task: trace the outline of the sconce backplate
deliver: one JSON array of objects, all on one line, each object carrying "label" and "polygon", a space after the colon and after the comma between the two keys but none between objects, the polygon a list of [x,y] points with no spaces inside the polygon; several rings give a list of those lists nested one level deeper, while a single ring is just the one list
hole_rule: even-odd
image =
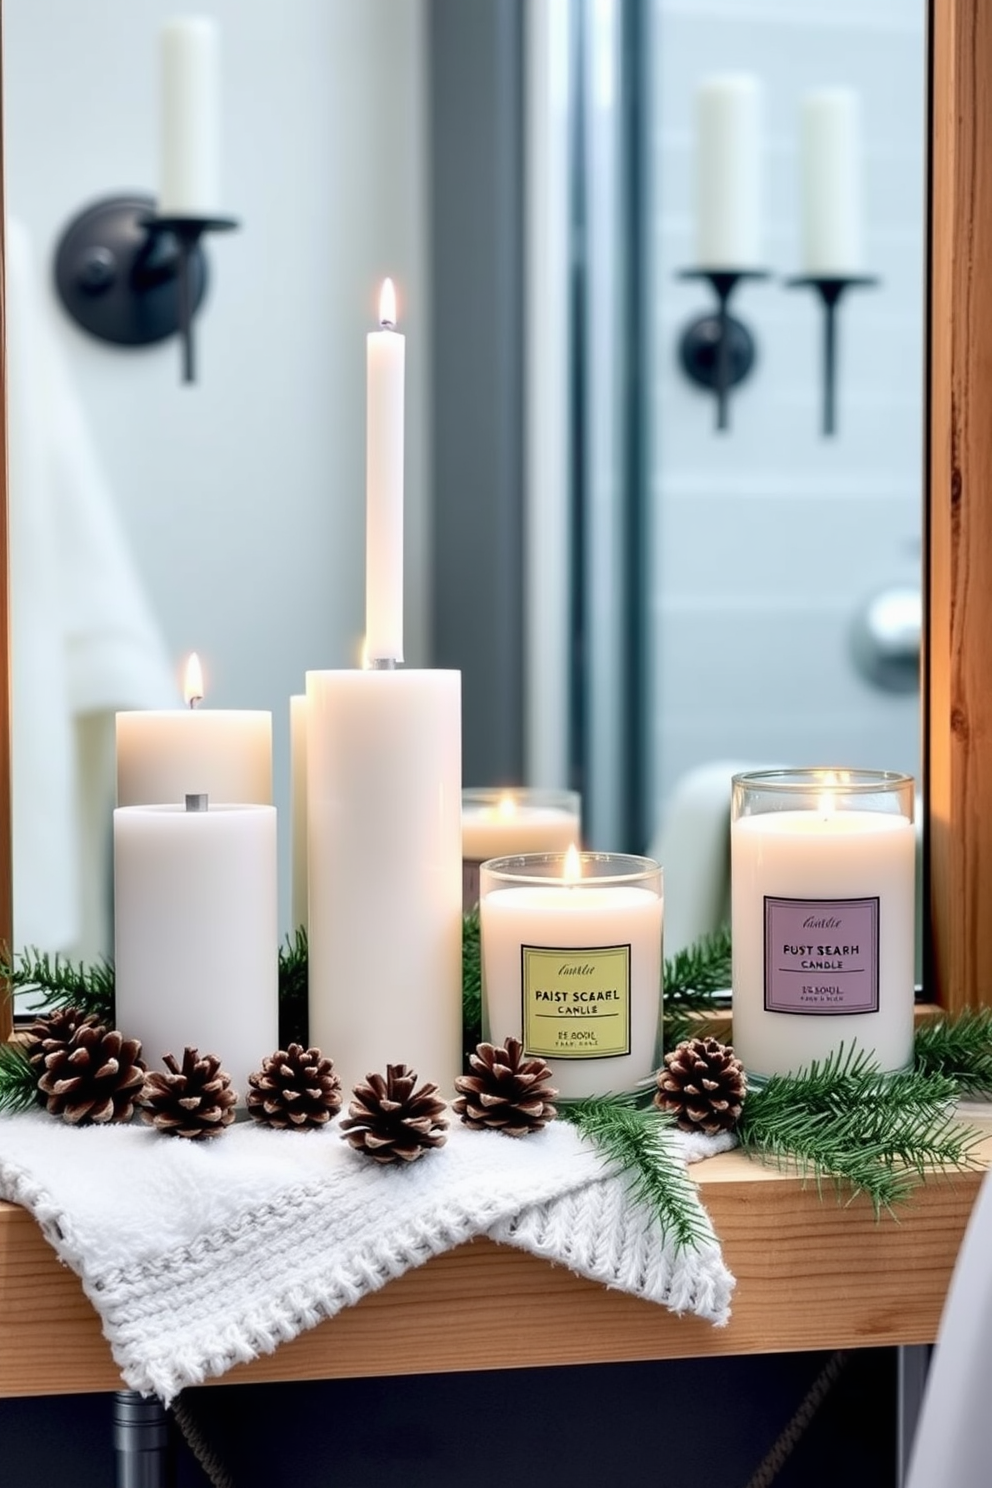
[{"label": "sconce backplate", "polygon": [[727,386],[734,386],[745,380],[757,359],[754,338],[743,323],[728,314],[724,319],[714,313],[697,318],[687,326],[680,341],[679,353],[681,368],[693,382],[708,389],[716,389],[718,382],[719,348],[724,326],[728,337],[727,350]]},{"label": "sconce backplate", "polygon": [[[58,245],[55,261],[55,281],[59,297],[70,315],[82,328],[99,339],[121,345],[148,345],[175,335],[181,323],[177,277],[180,252],[173,232],[148,232],[157,205],[151,196],[127,194],[95,202],[70,222]],[[198,309],[207,287],[207,263],[198,243],[189,248],[189,268],[192,310]]]}]

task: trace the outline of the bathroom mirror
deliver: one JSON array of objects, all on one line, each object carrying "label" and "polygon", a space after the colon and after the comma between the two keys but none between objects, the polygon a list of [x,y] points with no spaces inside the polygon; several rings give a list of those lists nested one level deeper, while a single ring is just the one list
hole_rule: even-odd
[{"label": "bathroom mirror", "polygon": [[[205,652],[213,701],[251,704],[278,695],[277,741],[288,733],[288,693],[299,689],[306,665],[352,664],[361,633],[362,351],[378,278],[389,269],[406,282],[410,401],[428,397],[424,283],[425,93],[420,6],[302,6],[274,32],[268,4],[212,4],[224,27],[226,73],[244,78],[257,62],[259,82],[234,89],[233,149],[225,173],[231,208],[247,229],[211,249],[213,282],[200,328],[202,384],[181,388],[174,345],[132,357],[64,337],[75,384],[154,608],[173,615],[166,638],[170,663],[195,646]],[[945,1002],[992,1000],[992,933],[982,912],[981,885],[992,880],[992,764],[980,745],[992,730],[992,683],[986,638],[992,631],[992,539],[974,494],[992,481],[992,437],[986,423],[992,327],[973,268],[992,246],[992,167],[976,144],[992,82],[980,71],[992,45],[980,0],[934,0],[930,17],[933,67],[932,246],[929,310],[930,409],[925,761],[935,984]],[[57,22],[22,0],[4,0],[8,206],[25,219],[42,283],[59,226],[88,199],[127,186],[155,190],[154,35],[165,12],[150,4],[84,16],[69,3]],[[427,418],[412,409],[408,430],[410,570],[427,584]],[[349,209],[369,195],[358,162],[355,139],[381,140],[384,130],[409,142],[377,182],[371,219]],[[411,598],[411,660],[428,654],[428,605],[416,588]],[[368,67],[344,69],[338,91],[327,86],[326,58],[363,55]],[[16,131],[23,120],[45,165],[19,154]],[[40,74],[16,59],[30,41],[48,59]],[[282,625],[293,632],[290,656],[274,638]],[[894,24],[907,10],[901,1],[882,8]],[[258,546],[266,557],[259,569],[247,561]],[[302,46],[282,46],[289,25]],[[9,909],[3,939],[13,944]],[[336,325],[333,343],[319,328]]]}]

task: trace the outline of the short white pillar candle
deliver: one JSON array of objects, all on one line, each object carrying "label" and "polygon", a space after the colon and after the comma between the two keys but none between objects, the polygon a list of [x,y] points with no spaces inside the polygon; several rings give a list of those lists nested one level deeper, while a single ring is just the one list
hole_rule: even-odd
[{"label": "short white pillar candle", "polygon": [[789,1073],[855,1044],[873,1057],[884,1072],[904,1069],[912,1058],[914,986],[915,850],[912,778],[884,772],[816,769],[749,772],[734,777],[731,839],[733,971],[733,1044],[749,1072],[759,1076]]},{"label": "short white pillar candle", "polygon": [[801,108],[802,218],[802,272],[809,277],[852,277],[863,272],[861,183],[860,176],[859,102],[857,94],[849,88],[836,87],[816,90],[803,97]]},{"label": "short white pillar candle", "polygon": [[756,78],[748,74],[722,74],[702,79],[696,94],[696,267],[720,270],[752,270],[760,267],[761,171],[761,86]]},{"label": "short white pillar candle", "polygon": [[462,794],[463,909],[468,912],[477,904],[479,896],[479,867],[485,859],[532,852],[566,852],[569,846],[579,846],[581,805],[578,791],[513,787],[509,788],[465,788]]},{"label": "short white pillar candle", "polygon": [[629,1090],[654,1070],[662,999],[663,900],[661,867],[649,859],[618,854],[568,853],[531,854],[491,860],[481,866],[480,907],[484,1036],[500,1044],[510,1035],[521,1039],[527,1053],[546,1058],[553,1071],[554,1085],[564,1097],[582,1097]]},{"label": "short white pillar candle", "polygon": [[159,1067],[166,1052],[180,1058],[187,1044],[218,1056],[244,1102],[248,1076],[278,1044],[278,951],[276,813],[274,806],[202,803],[195,809],[175,805],[127,806],[114,812],[116,1019],[124,1033],[140,1039],[149,1068]]}]

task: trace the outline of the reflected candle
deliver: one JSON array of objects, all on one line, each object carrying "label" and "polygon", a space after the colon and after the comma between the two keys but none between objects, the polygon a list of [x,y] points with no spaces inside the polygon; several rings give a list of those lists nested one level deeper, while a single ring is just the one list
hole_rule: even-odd
[{"label": "reflected candle", "polygon": [[912,778],[901,775],[868,771],[781,770],[743,773],[734,777],[731,839],[734,1048],[750,1073],[760,1076],[789,1073],[855,1044],[870,1054],[885,1072],[906,1068],[912,1056],[914,987],[915,845]]},{"label": "reflected candle", "polygon": [[487,861],[481,868],[480,907],[484,1037],[499,1044],[511,1035],[521,1039],[526,1053],[548,1059],[555,1086],[564,1097],[582,1097],[630,1089],[654,1070],[662,995],[662,870],[653,860],[618,854],[577,853],[573,847],[568,853],[530,854]]},{"label": "reflected candle", "polygon": [[479,897],[479,870],[485,859],[536,852],[566,852],[569,846],[578,845],[580,834],[580,798],[578,792],[535,788],[466,788],[462,793],[463,910],[467,913],[477,904]]}]

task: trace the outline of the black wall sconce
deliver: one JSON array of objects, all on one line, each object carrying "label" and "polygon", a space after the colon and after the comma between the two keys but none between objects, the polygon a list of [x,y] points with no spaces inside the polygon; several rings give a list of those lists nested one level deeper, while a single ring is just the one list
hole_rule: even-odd
[{"label": "black wall sconce", "polygon": [[716,430],[729,428],[729,392],[749,375],[756,358],[755,342],[748,328],[739,320],[729,314],[729,301],[736,286],[742,280],[768,278],[767,270],[721,270],[700,268],[679,271],[678,277],[684,279],[705,279],[712,285],[717,298],[716,312],[697,317],[685,329],[680,340],[680,363],[687,376],[698,385],[714,391],[716,399]]},{"label": "black wall sconce", "polygon": [[90,335],[119,346],[151,345],[178,332],[182,341],[182,381],[193,382],[195,375],[193,318],[204,297],[208,280],[207,261],[200,241],[206,233],[231,230],[239,226],[235,218],[207,216],[158,215],[154,198],[134,193],[105,198],[84,209],[65,228],[56,251],[54,272],[57,292],[69,315]]},{"label": "black wall sconce", "polygon": [[822,361],[823,377],[822,432],[826,437],[836,433],[837,308],[846,289],[854,287],[872,287],[880,282],[875,276],[801,276],[788,279],[785,285],[790,288],[811,287],[818,293],[823,309],[823,340]]}]

